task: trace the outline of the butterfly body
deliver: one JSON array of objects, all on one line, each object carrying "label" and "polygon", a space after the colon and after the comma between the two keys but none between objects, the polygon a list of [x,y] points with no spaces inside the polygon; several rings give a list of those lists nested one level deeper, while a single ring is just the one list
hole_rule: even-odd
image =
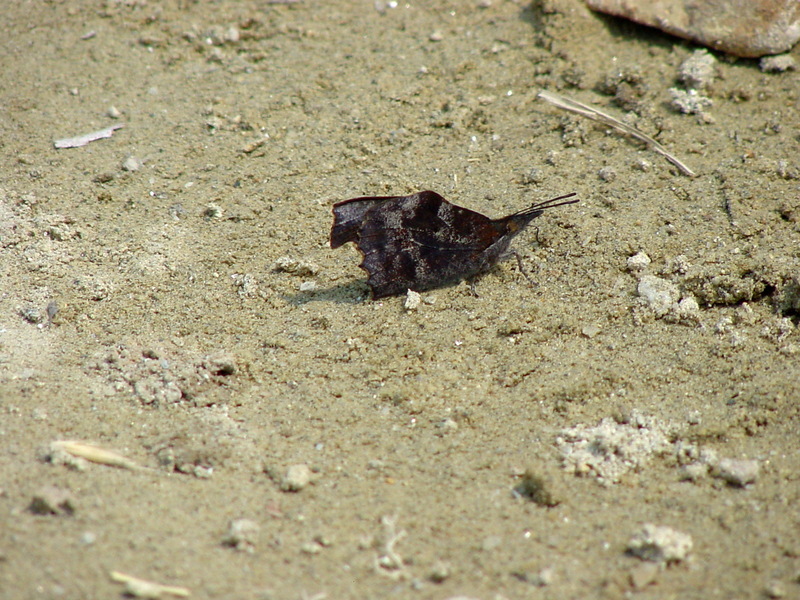
[{"label": "butterfly body", "polygon": [[334,220],[330,241],[331,247],[336,248],[348,242],[354,242],[364,257],[360,265],[369,275],[368,282],[376,299],[405,292],[409,289],[423,291],[477,276],[493,267],[508,250],[511,240],[546,208],[559,205],[553,202],[575,195],[571,194],[535,205],[522,211],[494,220],[474,211],[452,204],[435,192],[425,191],[400,197],[361,197],[339,202],[333,206]]}]

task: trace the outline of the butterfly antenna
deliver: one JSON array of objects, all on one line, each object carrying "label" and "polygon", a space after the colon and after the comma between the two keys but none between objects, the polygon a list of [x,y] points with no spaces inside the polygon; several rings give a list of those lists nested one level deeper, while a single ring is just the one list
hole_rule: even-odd
[{"label": "butterfly antenna", "polygon": [[533,213],[537,213],[547,209],[554,208],[560,206],[577,203],[580,199],[566,200],[568,198],[572,198],[578,194],[574,192],[564,195],[531,205],[531,206],[520,211],[513,216],[524,216]]}]

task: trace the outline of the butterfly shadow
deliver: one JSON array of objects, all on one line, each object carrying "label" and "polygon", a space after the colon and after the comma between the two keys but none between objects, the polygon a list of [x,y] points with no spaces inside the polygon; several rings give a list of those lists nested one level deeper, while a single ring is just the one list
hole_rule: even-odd
[{"label": "butterfly shadow", "polygon": [[297,306],[304,305],[313,302],[324,302],[340,304],[361,304],[371,299],[370,289],[366,282],[361,280],[354,280],[330,286],[326,288],[320,288],[310,291],[300,291],[293,293],[282,294],[282,298],[290,304]]}]

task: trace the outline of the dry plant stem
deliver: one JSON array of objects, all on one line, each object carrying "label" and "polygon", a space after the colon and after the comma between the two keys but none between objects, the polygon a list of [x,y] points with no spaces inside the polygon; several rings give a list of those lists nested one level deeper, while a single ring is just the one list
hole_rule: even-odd
[{"label": "dry plant stem", "polygon": [[190,592],[187,588],[175,586],[169,586],[142,579],[123,573],[113,570],[110,574],[111,579],[116,582],[125,584],[126,595],[134,597],[149,598],[160,598],[166,595],[185,598],[190,596]]},{"label": "dry plant stem", "polygon": [[635,128],[626,124],[599,110],[566,97],[552,92],[540,91],[538,97],[549,102],[557,107],[577,114],[620,130],[645,143],[655,151],[663,156],[686,175],[692,177],[697,176],[692,170],[676,157],[670,153],[657,141]]}]

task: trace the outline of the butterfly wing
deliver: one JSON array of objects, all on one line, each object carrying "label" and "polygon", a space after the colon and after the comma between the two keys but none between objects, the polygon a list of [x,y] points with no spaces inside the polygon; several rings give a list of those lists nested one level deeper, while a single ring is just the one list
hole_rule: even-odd
[{"label": "butterfly wing", "polygon": [[357,243],[363,255],[361,266],[369,273],[368,284],[372,287],[374,299],[402,293],[409,289],[420,291],[430,289],[474,275],[482,269],[481,253],[496,239],[498,233],[491,220],[481,214],[452,204],[435,192],[427,191],[404,197],[394,198],[372,206],[364,212]]},{"label": "butterfly wing", "polygon": [[330,247],[334,249],[348,242],[358,242],[359,232],[367,212],[371,209],[388,201],[397,200],[398,197],[387,196],[389,197],[362,197],[346,200],[333,205],[334,220],[330,236]]}]

